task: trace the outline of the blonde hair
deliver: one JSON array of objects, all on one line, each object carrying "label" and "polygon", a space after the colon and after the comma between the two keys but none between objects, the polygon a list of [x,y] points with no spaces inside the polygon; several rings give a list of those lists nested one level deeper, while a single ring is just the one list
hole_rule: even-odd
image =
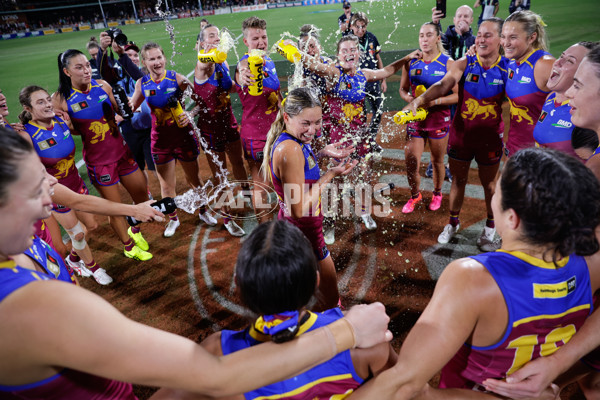
[{"label": "blonde hair", "polygon": [[548,52],[548,45],[547,36],[541,16],[529,10],[515,11],[504,22],[516,22],[520,23],[523,29],[530,38],[535,33],[537,33],[537,37],[531,46],[535,49],[541,49]]},{"label": "blonde hair", "polygon": [[441,34],[442,34],[440,25],[437,24],[433,22],[427,22],[423,24],[422,24],[421,28],[425,26],[432,26],[434,29],[436,34],[439,39],[436,43],[436,46],[439,52],[447,55],[447,53],[443,45],[441,38]]},{"label": "blonde hair", "polygon": [[283,115],[284,111],[289,117],[294,117],[301,113],[305,108],[321,107],[321,103],[316,94],[310,88],[304,87],[293,89],[284,100],[278,112],[276,119],[273,123],[267,135],[266,143],[263,152],[263,162],[261,168],[262,175],[265,181],[271,181],[271,170],[270,165],[273,146],[285,128],[285,123]]}]

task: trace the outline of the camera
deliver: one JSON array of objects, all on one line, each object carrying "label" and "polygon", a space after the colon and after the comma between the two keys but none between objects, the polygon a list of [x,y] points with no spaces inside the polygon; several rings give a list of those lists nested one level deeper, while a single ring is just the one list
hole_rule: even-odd
[{"label": "camera", "polygon": [[118,45],[123,47],[127,44],[128,40],[127,36],[118,28],[114,27],[106,31],[107,34],[111,37],[112,41],[116,42]]}]

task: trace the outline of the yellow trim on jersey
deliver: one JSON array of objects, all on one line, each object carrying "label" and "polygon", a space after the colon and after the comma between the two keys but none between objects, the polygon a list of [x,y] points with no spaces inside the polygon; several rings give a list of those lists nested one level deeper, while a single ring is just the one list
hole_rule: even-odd
[{"label": "yellow trim on jersey", "polygon": [[0,268],[3,268],[12,269],[16,267],[16,263],[14,260],[10,259],[9,260],[2,262],[0,262]]},{"label": "yellow trim on jersey", "polygon": [[[309,317],[299,328],[296,334],[296,338],[297,337],[304,333],[313,326],[317,319],[317,315],[311,311],[307,311]],[[270,342],[270,336],[263,333],[255,329],[254,324],[251,324],[249,331],[249,335],[254,339],[261,342]]]},{"label": "yellow trim on jersey", "polygon": [[165,71],[163,73],[161,78],[157,81],[155,81],[152,77],[150,73],[150,79],[155,83],[159,84],[164,78],[165,80],[167,70],[165,68]]},{"label": "yellow trim on jersey", "polygon": [[446,64],[443,64],[438,60],[441,55],[442,55],[442,52],[440,52],[436,57],[429,62],[429,63],[433,63],[436,62],[444,66],[446,66]]},{"label": "yellow trim on jersey", "polygon": [[[488,70],[493,68],[498,65],[502,58],[502,57],[503,56],[499,55],[496,61],[488,68],[487,68]],[[478,63],[484,68],[485,68],[479,57],[479,54],[476,54],[477,60]],[[500,67],[499,68],[500,70],[505,71],[505,70]]]},{"label": "yellow trim on jersey", "polygon": [[528,61],[529,57],[539,49],[535,49],[527,55],[521,63],[517,62],[517,63],[519,66],[523,64],[524,63],[526,63],[530,65],[533,70],[534,66]]},{"label": "yellow trim on jersey", "polygon": [[591,308],[591,304],[584,304],[572,308],[562,313],[556,314],[548,314],[540,315],[524,318],[513,323],[512,327],[515,328],[521,324],[537,320],[546,319],[552,319],[559,318],[572,313],[582,310],[589,309]]},{"label": "yellow trim on jersey", "polygon": [[500,249],[496,252],[503,252],[514,256],[534,266],[546,269],[557,269],[557,265],[560,268],[565,266],[569,260],[568,256],[561,259],[556,262],[556,266],[553,262],[547,262],[538,258],[529,255],[523,252],[519,251],[509,251]]},{"label": "yellow trim on jersey", "polygon": [[55,126],[55,122],[53,118],[52,121],[52,125],[50,128],[46,128],[37,124],[32,121],[29,122],[29,124],[39,129],[32,135],[32,138],[36,139],[37,136],[43,132],[41,131],[51,131],[53,130]]},{"label": "yellow trim on jersey", "polygon": [[[254,400],[272,400],[285,398],[294,396],[307,390],[321,383],[328,382],[333,382],[345,379],[353,379],[353,375],[349,373],[347,374],[335,375],[322,378],[311,382],[306,384],[286,393],[279,394],[268,396],[262,396],[254,398]],[[347,393],[348,396],[351,393]]]}]

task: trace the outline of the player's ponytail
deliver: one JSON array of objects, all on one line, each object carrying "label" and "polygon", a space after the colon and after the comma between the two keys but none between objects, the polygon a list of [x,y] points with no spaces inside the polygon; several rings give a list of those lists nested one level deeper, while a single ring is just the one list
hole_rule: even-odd
[{"label": "player's ponytail", "polygon": [[270,168],[271,156],[273,145],[285,128],[285,123],[283,115],[284,111],[289,117],[293,117],[299,114],[306,108],[321,107],[320,101],[316,95],[310,88],[302,87],[291,91],[283,101],[275,121],[273,123],[267,135],[266,143],[264,149],[264,157],[261,169],[264,180],[268,182],[271,178],[271,172]]},{"label": "player's ponytail", "polygon": [[70,96],[72,85],[70,77],[65,74],[64,69],[68,68],[71,58],[80,55],[84,54],[80,51],[75,49],[69,49],[64,52],[59,54],[58,57],[59,84],[57,91],[65,100]]}]

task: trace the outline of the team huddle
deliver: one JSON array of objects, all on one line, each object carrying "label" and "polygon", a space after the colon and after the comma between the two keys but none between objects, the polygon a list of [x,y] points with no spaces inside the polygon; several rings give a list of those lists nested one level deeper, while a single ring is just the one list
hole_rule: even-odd
[{"label": "team huddle", "polygon": [[[318,27],[302,25],[298,39],[276,44],[298,71],[285,98],[269,48],[266,20],[252,16],[242,23],[243,42],[249,49],[232,71],[222,55],[224,37],[218,27],[204,23],[197,40],[198,59],[192,81],[167,67],[164,51],[157,43],[119,45],[105,32],[87,47],[94,50],[93,66],[81,50],[70,49],[58,54],[59,88],[52,94],[33,84],[20,90],[20,123],[8,124],[6,106],[0,107],[0,220],[6,228],[0,232],[0,398],[136,399],[131,383],[161,387],[151,399],[330,399],[373,399],[558,398],[563,387],[577,381],[587,399],[600,397],[599,316],[594,312],[594,294],[600,287],[600,247],[596,233],[600,220],[600,115],[600,42],[585,41],[573,44],[556,59],[549,53],[542,17],[530,11],[515,11],[505,20],[486,14],[473,37],[470,27],[473,10],[461,5],[445,35],[436,12],[419,29],[418,49],[384,67],[377,38],[366,29],[369,21],[365,13],[344,14],[335,60],[322,55]],[[372,184],[381,148],[377,142],[386,79],[401,72],[400,95],[407,103],[405,162],[410,194],[401,212],[410,215],[426,196],[420,192],[420,161],[428,144],[434,188],[426,208],[434,212],[441,208],[443,180],[450,175],[449,221],[436,240],[447,245],[460,229],[460,219],[471,162],[475,160],[485,198],[486,222],[476,244],[483,253],[452,261],[442,273],[429,303],[399,349],[393,349],[384,307],[379,302],[342,311],[336,269],[327,245],[336,241],[333,217],[321,204],[329,183]],[[173,237],[181,223],[175,211],[163,214],[151,206],[148,172],[158,179],[162,199],[176,197],[176,164],[182,167],[187,184],[202,197],[205,189],[198,162],[201,151],[205,152],[216,186],[251,201],[259,224],[243,241],[235,267],[235,283],[240,300],[256,316],[245,330],[215,332],[200,344],[129,320],[100,297],[77,286],[77,274],[108,286],[113,280],[96,261],[85,236],[98,226],[92,214],[107,215],[127,257],[144,262],[153,257],[139,224],[128,226],[125,215],[144,222],[165,221],[164,238]],[[208,226],[217,225],[219,216],[230,236],[247,235],[227,206],[215,215],[205,201],[198,201],[199,219]],[[91,196],[76,167],[74,134],[81,135],[88,176],[101,197]],[[367,230],[378,230],[370,204],[361,191],[354,211]],[[276,220],[260,211],[266,185],[276,191],[279,209]],[[229,97],[234,91],[241,98],[242,116],[239,127]],[[135,205],[121,204],[120,185],[129,193]],[[506,100],[511,118],[507,130],[501,117]],[[228,185],[227,158],[235,181],[244,181],[240,186]],[[59,223],[71,239],[70,250],[63,245]],[[119,55],[117,62],[107,56],[110,47]],[[190,112],[182,111],[187,98],[193,102]],[[438,388],[428,384],[440,372]],[[366,101],[374,111],[368,120]]]}]

